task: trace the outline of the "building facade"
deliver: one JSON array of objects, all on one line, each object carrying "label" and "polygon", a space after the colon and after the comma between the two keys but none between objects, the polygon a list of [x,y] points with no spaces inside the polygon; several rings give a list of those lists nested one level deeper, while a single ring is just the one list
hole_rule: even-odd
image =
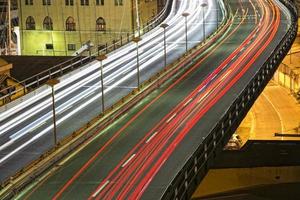
[{"label": "building facade", "polygon": [[132,34],[136,29],[136,22],[137,10],[139,11],[139,20],[141,24],[146,24],[146,22],[155,16],[157,12],[157,1],[145,0],[139,0],[137,9],[135,0],[18,0],[20,33],[21,45],[21,55],[49,55],[62,56],[71,55],[83,45],[89,41],[93,43],[95,47],[103,47],[106,43],[111,44],[116,40],[127,37],[128,34]]}]

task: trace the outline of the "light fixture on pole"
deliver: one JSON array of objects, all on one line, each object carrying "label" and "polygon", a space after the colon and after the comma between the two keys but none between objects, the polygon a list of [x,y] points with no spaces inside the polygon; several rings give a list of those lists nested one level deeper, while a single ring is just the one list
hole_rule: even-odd
[{"label": "light fixture on pole", "polygon": [[185,11],[182,15],[184,18],[185,16],[185,34],[186,38],[185,36],[186,40],[186,53],[188,49],[188,45],[187,32],[187,18],[190,14],[186,12]]},{"label": "light fixture on pole", "polygon": [[102,61],[106,59],[108,57],[104,54],[102,54],[96,58],[99,62],[100,60],[100,72],[101,76],[100,74],[101,84],[101,89],[102,105],[102,111],[103,113],[105,109],[104,94],[104,89],[103,74],[103,65]]},{"label": "light fixture on pole", "polygon": [[166,44],[166,29],[169,25],[165,23],[161,24],[160,27],[162,27],[164,31],[164,66],[166,69],[167,63],[167,59]]},{"label": "light fixture on pole", "polygon": [[209,4],[205,3],[202,3],[201,6],[203,9],[203,39],[204,43],[206,39],[205,32],[205,15],[204,10],[207,6]]},{"label": "light fixture on pole", "polygon": [[137,87],[139,91],[140,85],[140,71],[139,66],[140,68],[139,63],[139,50],[138,52],[139,46],[139,41],[141,41],[141,38],[139,37],[135,37],[131,40],[136,43],[136,48],[137,56],[136,54],[137,66],[137,82],[138,80]]},{"label": "light fixture on pole", "polygon": [[51,79],[47,81],[46,84],[50,86],[52,90],[52,109],[53,117],[53,121],[54,129],[53,127],[54,142],[54,146],[56,146],[57,142],[57,131],[56,118],[55,101],[55,93],[54,86],[58,84],[60,81],[56,79]]}]

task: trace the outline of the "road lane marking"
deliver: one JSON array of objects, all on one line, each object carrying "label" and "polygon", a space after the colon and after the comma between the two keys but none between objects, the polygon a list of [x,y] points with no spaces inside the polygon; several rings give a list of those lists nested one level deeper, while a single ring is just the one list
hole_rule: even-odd
[{"label": "road lane marking", "polygon": [[91,196],[94,198],[106,187],[109,182],[109,180],[107,180],[94,194]]},{"label": "road lane marking", "polygon": [[175,113],[165,122],[168,123],[178,114]]},{"label": "road lane marking", "polygon": [[124,74],[125,74],[133,68],[129,68],[125,70],[121,73]]},{"label": "road lane marking", "polygon": [[237,55],[234,56],[234,58],[233,56],[231,60],[234,60],[235,59]]},{"label": "road lane marking", "polygon": [[130,155],[132,156],[121,166],[122,168],[126,166],[135,156],[137,154],[132,154],[134,155]]},{"label": "road lane marking", "polygon": [[153,137],[157,135],[158,132],[157,131],[151,135],[147,140],[146,143],[149,143],[152,139]]},{"label": "road lane marking", "polygon": [[223,69],[227,67],[228,65],[228,63],[226,64],[221,68]]},{"label": "road lane marking", "polygon": [[105,82],[107,83],[104,84],[109,84],[113,82],[114,81],[116,80],[113,78],[111,79]]},{"label": "road lane marking", "polygon": [[[191,98],[185,103],[184,103],[183,107],[184,105],[184,107],[190,102],[194,99],[192,98]],[[201,88],[200,91],[202,90]]]}]

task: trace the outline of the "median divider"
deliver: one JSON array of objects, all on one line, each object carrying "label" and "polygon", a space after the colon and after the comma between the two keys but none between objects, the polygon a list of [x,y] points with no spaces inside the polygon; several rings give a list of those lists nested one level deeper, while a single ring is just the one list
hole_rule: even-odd
[{"label": "median divider", "polygon": [[39,176],[44,173],[52,167],[59,168],[61,165],[57,163],[68,155],[68,154],[82,146],[89,143],[96,135],[118,119],[126,112],[152,92],[157,89],[163,84],[167,83],[169,80],[173,80],[189,69],[194,63],[196,61],[202,57],[206,50],[206,47],[212,45],[226,32],[232,21],[232,15],[227,14],[228,9],[226,5],[226,13],[221,24],[216,32],[206,39],[206,43],[202,43],[191,49],[180,58],[147,80],[142,83],[140,89],[137,88],[127,95],[123,97],[117,102],[78,130],[74,132],[58,142],[58,145],[52,148],[43,154],[36,160],[18,172],[7,180],[1,183],[0,199],[10,199],[27,185],[35,180]]}]

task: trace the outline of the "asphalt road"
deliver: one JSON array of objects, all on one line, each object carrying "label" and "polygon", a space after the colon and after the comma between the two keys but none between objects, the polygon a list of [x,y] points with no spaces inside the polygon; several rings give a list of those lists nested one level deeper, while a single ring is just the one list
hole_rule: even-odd
[{"label": "asphalt road", "polygon": [[299,137],[277,137],[273,134],[277,133],[284,133],[293,135],[299,133],[298,129],[300,121],[300,106],[296,99],[290,94],[289,90],[279,85],[275,81],[271,81],[267,86],[262,93],[258,98],[254,104],[237,130],[237,132],[245,142],[249,139],[250,140],[299,140]]},{"label": "asphalt road", "polygon": [[[0,117],[0,181],[4,180],[38,157],[44,152],[53,146],[53,135],[51,93],[51,88],[46,88],[31,98],[5,111],[1,112]],[[101,96],[99,62],[95,61],[90,64],[82,68],[71,75],[66,75],[60,79],[61,83],[56,86],[56,108],[58,129],[57,127],[58,140],[72,133],[80,128],[92,119],[101,113]],[[136,68],[136,44],[129,44],[108,55],[108,59],[103,61],[104,67],[104,78],[105,106],[106,108],[110,106],[137,87]],[[203,39],[202,28],[202,24],[203,10],[198,9],[200,1],[191,2],[183,1],[176,5],[174,4],[170,16],[164,21],[170,25],[166,30],[167,44],[167,63],[171,63],[182,55],[185,51],[185,39],[184,18],[180,15],[184,12],[189,12],[188,21],[188,49],[199,43]],[[140,58],[141,82],[148,79],[164,67],[163,40],[163,32],[162,28],[158,27],[143,36],[139,46]],[[212,33],[216,26],[216,5],[215,1],[205,8],[206,34]]]},{"label": "asphalt road", "polygon": [[230,4],[234,18],[228,31],[218,43],[208,51],[184,74],[168,85],[163,86],[139,104],[122,118],[102,132],[88,145],[66,162],[59,164],[59,169],[41,181],[31,185],[21,197],[26,199],[95,199],[110,199],[114,198],[127,199],[159,199],[167,187],[192,153],[193,153],[235,99],[237,95],[246,85],[268,57],[284,35],[289,25],[288,14],[278,7],[283,6],[274,6],[274,2],[254,0],[250,1],[236,1],[230,0]]}]

